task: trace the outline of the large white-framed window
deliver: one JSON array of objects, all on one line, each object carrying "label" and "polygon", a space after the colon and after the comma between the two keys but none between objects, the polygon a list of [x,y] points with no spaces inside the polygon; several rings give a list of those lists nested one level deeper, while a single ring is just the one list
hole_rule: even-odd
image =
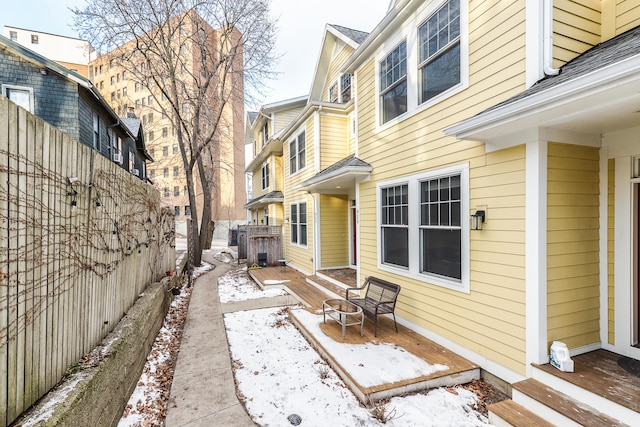
[{"label": "large white-framed window", "polygon": [[378,265],[380,269],[409,277],[432,284],[469,293],[469,277],[468,164],[463,164],[404,177],[379,183],[377,187],[379,260]]},{"label": "large white-framed window", "polygon": [[291,219],[290,224],[290,240],[293,245],[307,246],[307,232],[308,228],[307,217],[307,202],[300,202],[292,203],[290,206],[290,215]]},{"label": "large white-framed window", "polygon": [[305,168],[306,166],[306,139],[305,132],[303,131],[290,141],[289,146],[289,158],[290,176]]},{"label": "large white-framed window", "polygon": [[13,102],[19,106],[32,113],[34,112],[34,103],[33,88],[29,87],[12,85],[6,84],[2,84],[2,94],[8,98]]},{"label": "large white-framed window", "polygon": [[430,16],[418,29],[419,72],[420,90],[420,103],[424,102],[460,83],[460,5],[459,0],[449,0],[439,9]]},{"label": "large white-framed window", "polygon": [[341,75],[340,80],[341,98],[341,102],[345,103],[351,100],[352,96],[351,95],[351,88],[352,84],[351,83],[352,77],[350,73],[345,73]]},{"label": "large white-framed window", "polygon": [[264,190],[268,188],[270,183],[269,165],[270,164],[266,163],[262,165],[261,172],[262,189]]},{"label": "large white-framed window", "polygon": [[[459,93],[469,86],[469,0],[435,0],[430,2],[424,2],[420,9],[386,38],[385,43],[376,54],[376,107],[377,117],[376,130],[381,131]],[[403,45],[405,54],[404,68],[400,67]],[[397,73],[393,67],[397,64]]]},{"label": "large white-framed window", "polygon": [[407,42],[403,39],[379,64],[380,104],[380,119],[383,124],[401,115],[407,111]]}]

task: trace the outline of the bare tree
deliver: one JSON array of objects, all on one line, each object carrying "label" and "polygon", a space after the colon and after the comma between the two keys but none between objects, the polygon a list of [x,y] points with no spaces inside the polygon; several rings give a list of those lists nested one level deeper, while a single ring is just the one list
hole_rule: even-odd
[{"label": "bare tree", "polygon": [[200,265],[203,248],[208,247],[207,237],[211,235],[213,177],[221,166],[217,164],[220,151],[226,149],[223,142],[229,139],[231,132],[243,132],[243,100],[245,96],[250,99],[264,87],[264,82],[273,77],[274,51],[276,22],[270,18],[269,0],[87,0],[85,8],[73,8],[75,28],[109,59],[150,92],[154,100],[154,108],[172,121],[186,177],[190,207],[195,207],[197,198],[202,197],[202,212],[191,209],[192,220],[189,232],[193,265]]}]

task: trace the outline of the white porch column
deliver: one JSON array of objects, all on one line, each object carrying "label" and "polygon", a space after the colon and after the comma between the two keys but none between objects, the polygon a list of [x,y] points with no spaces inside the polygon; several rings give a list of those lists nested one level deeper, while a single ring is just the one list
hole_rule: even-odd
[{"label": "white porch column", "polygon": [[531,363],[544,363],[548,362],[547,349],[547,214],[547,159],[548,145],[546,141],[536,140],[526,143],[526,197],[525,218],[526,294],[526,364],[527,376],[531,376]]}]

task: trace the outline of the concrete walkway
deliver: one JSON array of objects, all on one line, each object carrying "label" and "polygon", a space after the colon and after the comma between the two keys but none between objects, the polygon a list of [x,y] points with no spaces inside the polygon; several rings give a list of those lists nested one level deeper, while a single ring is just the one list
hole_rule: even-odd
[{"label": "concrete walkway", "polygon": [[228,426],[239,427],[248,426],[255,427],[255,423],[250,418],[237,398],[220,301],[218,294],[218,278],[233,267],[206,257],[206,261],[215,265],[215,269],[201,276],[195,281],[184,329],[169,399],[165,427],[194,426]]}]

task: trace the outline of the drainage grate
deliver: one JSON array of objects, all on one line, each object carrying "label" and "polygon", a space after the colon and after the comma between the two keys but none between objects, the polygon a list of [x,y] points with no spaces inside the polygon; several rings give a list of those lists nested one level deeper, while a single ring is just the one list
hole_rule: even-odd
[{"label": "drainage grate", "polygon": [[300,425],[302,421],[300,416],[296,414],[292,414],[287,417],[287,418],[290,423],[295,426],[296,426]]}]

